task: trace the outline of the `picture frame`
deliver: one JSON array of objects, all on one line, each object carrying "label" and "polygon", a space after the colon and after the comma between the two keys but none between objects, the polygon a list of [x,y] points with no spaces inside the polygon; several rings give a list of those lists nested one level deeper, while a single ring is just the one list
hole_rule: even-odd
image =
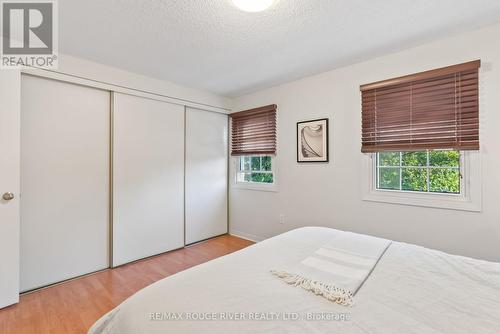
[{"label": "picture frame", "polygon": [[326,118],[319,119],[297,122],[296,134],[297,142],[296,141],[297,149],[297,163],[324,162],[322,163],[329,162],[329,119]]}]

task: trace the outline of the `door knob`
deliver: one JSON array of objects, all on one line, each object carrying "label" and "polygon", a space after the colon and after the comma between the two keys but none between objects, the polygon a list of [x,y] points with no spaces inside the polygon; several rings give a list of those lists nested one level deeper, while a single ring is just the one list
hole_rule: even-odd
[{"label": "door knob", "polygon": [[9,201],[13,199],[15,198],[13,197],[15,197],[13,193],[9,192],[7,192],[3,194],[2,197],[5,201]]}]

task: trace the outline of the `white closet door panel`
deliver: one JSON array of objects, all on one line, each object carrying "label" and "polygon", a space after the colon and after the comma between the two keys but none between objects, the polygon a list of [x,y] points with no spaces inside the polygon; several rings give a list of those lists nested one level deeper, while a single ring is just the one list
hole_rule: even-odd
[{"label": "white closet door panel", "polygon": [[115,266],[146,257],[182,247],[184,243],[184,200],[184,107],[159,101],[121,94],[114,94],[114,108],[113,199],[113,265]]},{"label": "white closet door panel", "polygon": [[21,277],[21,292],[102,269],[108,268],[109,226],[109,181],[110,97],[109,92],[37,77],[23,75],[21,94]]},{"label": "white closet door panel", "polygon": [[188,108],[186,114],[186,245],[215,236],[227,233],[227,211],[228,135],[228,115]]}]

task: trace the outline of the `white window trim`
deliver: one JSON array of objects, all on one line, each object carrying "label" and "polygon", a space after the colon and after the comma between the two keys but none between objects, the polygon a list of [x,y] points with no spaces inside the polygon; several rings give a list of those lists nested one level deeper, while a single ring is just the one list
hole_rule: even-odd
[{"label": "white window trim", "polygon": [[277,161],[276,156],[270,154],[271,158],[271,170],[273,173],[273,183],[248,182],[238,182],[237,178],[239,170],[239,166],[240,156],[237,156],[233,158],[234,173],[233,178],[233,188],[237,189],[241,189],[259,191],[278,192],[277,177]]},{"label": "white window trim", "polygon": [[461,194],[455,194],[433,193],[390,190],[382,190],[376,188],[376,154],[363,154],[362,183],[362,200],[367,201],[426,207],[438,208],[478,212],[482,211],[481,168],[481,156],[479,151],[461,151],[461,172],[463,177],[461,181]]}]

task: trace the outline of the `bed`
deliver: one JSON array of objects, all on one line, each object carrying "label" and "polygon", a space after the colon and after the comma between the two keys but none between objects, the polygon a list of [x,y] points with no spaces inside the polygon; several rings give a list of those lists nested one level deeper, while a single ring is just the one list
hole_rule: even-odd
[{"label": "bed", "polygon": [[338,305],[307,291],[286,284],[270,274],[271,270],[300,261],[304,256],[330,240],[339,230],[317,227],[307,227],[291,231],[269,239],[237,252],[192,268],[157,282],[135,294],[103,317],[90,329],[89,334],[194,333],[339,333],[347,334],[368,333],[450,333],[454,334],[467,333],[500,333],[500,264],[447,254],[442,252],[400,242],[391,243],[355,296],[353,306]]}]

